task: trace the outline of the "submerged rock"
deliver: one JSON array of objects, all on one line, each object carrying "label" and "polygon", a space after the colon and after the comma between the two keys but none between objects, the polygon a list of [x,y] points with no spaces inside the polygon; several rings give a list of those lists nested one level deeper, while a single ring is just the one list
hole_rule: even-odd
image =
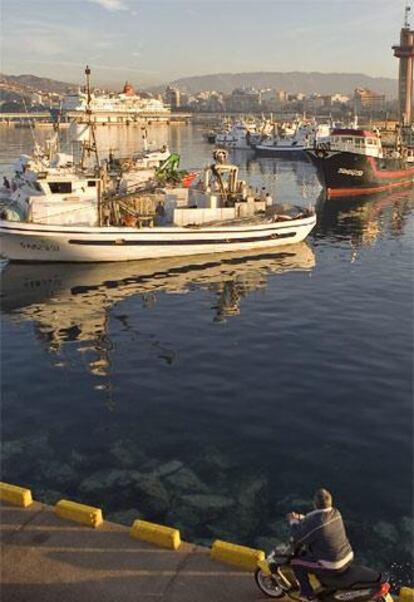
[{"label": "submerged rock", "polygon": [[23,453],[24,449],[24,444],[23,440],[16,439],[16,440],[3,441],[1,445],[1,457],[2,461],[6,461],[15,456]]},{"label": "submerged rock", "polygon": [[39,460],[55,460],[55,452],[54,448],[50,444],[48,435],[44,434],[40,434],[32,437],[28,439],[25,443],[25,453],[29,457],[35,457]]},{"label": "submerged rock", "polygon": [[175,492],[182,493],[208,493],[209,489],[198,477],[192,469],[183,466],[182,468],[165,478],[165,482],[169,489]]},{"label": "submerged rock", "polygon": [[165,477],[172,474],[176,473],[184,467],[183,463],[178,460],[172,460],[157,467],[154,471],[154,475],[161,478]]},{"label": "submerged rock", "polygon": [[56,460],[50,460],[41,462],[39,472],[45,481],[53,481],[54,484],[64,486],[78,481],[78,473],[68,464],[60,462]]},{"label": "submerged rock", "polygon": [[404,517],[400,520],[399,525],[401,530],[404,534],[413,539],[414,539],[414,519],[411,517]]},{"label": "submerged rock", "polygon": [[408,554],[412,557],[414,557],[414,519],[410,517],[403,517],[399,522],[399,526],[401,534],[401,540],[400,544],[406,552]]},{"label": "submerged rock", "polygon": [[136,497],[136,504],[139,509],[146,514],[151,515],[158,515],[163,514],[169,510],[169,496],[166,489],[158,477],[151,475],[134,472],[133,479],[133,486]]},{"label": "submerged rock", "polygon": [[223,496],[218,495],[196,494],[192,494],[190,495],[186,495],[182,497],[183,503],[203,511],[216,510],[220,510],[234,506],[235,503],[233,499]]},{"label": "submerged rock", "polygon": [[391,524],[384,521],[379,521],[373,528],[374,533],[383,539],[393,544],[397,544],[399,537],[398,531],[395,526]]},{"label": "submerged rock", "polygon": [[194,469],[196,473],[209,478],[206,480],[217,479],[222,473],[227,471],[233,467],[232,463],[225,455],[221,453],[215,448],[206,448],[202,456],[198,458],[194,464]]},{"label": "submerged rock", "polygon": [[144,515],[136,509],[131,508],[129,509],[110,513],[105,516],[107,520],[115,523],[124,525],[128,526],[132,526],[133,522],[138,519],[145,519]]},{"label": "submerged rock", "polygon": [[241,506],[257,514],[261,513],[261,509],[268,502],[268,482],[266,478],[261,476],[259,477],[252,478],[240,486],[240,491],[237,498],[238,501]]},{"label": "submerged rock", "polygon": [[130,441],[117,440],[110,448],[110,452],[113,457],[121,468],[133,467],[140,470],[145,463],[148,462],[148,458],[142,451],[137,448],[135,444]]},{"label": "submerged rock", "polygon": [[96,472],[82,481],[79,487],[80,492],[86,494],[113,489],[113,488],[126,487],[131,487],[134,480],[134,471],[115,469],[104,469]]},{"label": "submerged rock", "polygon": [[188,506],[183,506],[181,505],[170,510],[165,517],[165,521],[167,525],[173,526],[181,530],[185,533],[190,531],[203,523],[203,518],[195,509]]}]

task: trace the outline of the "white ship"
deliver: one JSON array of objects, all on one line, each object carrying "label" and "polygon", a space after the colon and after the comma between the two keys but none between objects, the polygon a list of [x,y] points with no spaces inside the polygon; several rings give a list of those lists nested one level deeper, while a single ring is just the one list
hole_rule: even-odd
[{"label": "white ship", "polygon": [[[159,99],[151,98],[145,98],[137,94],[132,86],[127,81],[122,92],[122,93],[99,94],[95,92],[90,92],[89,104],[92,121],[96,123],[108,124],[113,123],[127,123],[145,120],[162,121],[168,121],[170,117],[171,112],[170,108]],[[62,111],[69,119],[74,119],[79,122],[86,120],[86,112],[88,104],[88,93],[80,90],[78,93],[66,95],[63,102]]]}]

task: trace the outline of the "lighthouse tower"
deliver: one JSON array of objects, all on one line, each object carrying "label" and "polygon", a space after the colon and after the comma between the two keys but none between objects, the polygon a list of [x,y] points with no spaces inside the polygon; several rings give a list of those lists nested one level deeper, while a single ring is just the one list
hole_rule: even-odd
[{"label": "lighthouse tower", "polygon": [[405,10],[405,14],[404,25],[400,33],[400,45],[393,45],[394,54],[399,60],[399,96],[400,122],[404,125],[411,125],[413,120],[413,71],[414,49],[414,31],[410,30],[409,19],[409,13],[411,9],[407,3]]}]

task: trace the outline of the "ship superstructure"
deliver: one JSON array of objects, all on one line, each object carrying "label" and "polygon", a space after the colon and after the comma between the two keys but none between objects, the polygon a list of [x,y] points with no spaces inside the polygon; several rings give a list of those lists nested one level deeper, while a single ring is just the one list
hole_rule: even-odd
[{"label": "ship superstructure", "polygon": [[[89,105],[91,113],[91,119],[96,123],[126,123],[143,120],[164,121],[168,121],[171,113],[170,108],[159,99],[144,97],[136,93],[133,87],[127,81],[122,92],[118,93],[100,94],[95,91],[90,94],[90,100]],[[88,103],[88,96],[86,92],[79,90],[79,92],[65,96],[62,109],[68,118],[81,122],[85,114]]]}]

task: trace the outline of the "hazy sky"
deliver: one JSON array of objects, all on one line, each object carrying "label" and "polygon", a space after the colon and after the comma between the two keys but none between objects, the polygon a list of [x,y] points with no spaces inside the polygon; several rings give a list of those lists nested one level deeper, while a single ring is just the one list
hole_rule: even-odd
[{"label": "hazy sky", "polygon": [[357,72],[375,76],[397,77],[398,61],[393,57],[390,45],[398,41],[405,5],[403,0],[99,0],[1,0],[1,71],[10,74],[28,73],[73,82],[82,82],[84,65],[88,62],[93,70],[93,82],[97,85],[121,85],[127,78],[140,87],[169,81],[182,76],[224,72],[263,71],[284,71]]}]

